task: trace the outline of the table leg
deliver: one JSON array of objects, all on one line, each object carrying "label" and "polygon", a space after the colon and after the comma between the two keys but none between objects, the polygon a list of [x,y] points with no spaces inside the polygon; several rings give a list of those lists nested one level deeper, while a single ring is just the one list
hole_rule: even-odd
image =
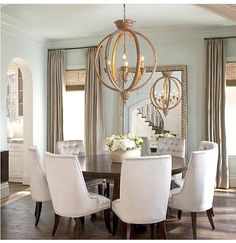
[{"label": "table leg", "polygon": [[120,179],[114,179],[114,183],[113,194],[113,200],[119,199],[120,197]]}]

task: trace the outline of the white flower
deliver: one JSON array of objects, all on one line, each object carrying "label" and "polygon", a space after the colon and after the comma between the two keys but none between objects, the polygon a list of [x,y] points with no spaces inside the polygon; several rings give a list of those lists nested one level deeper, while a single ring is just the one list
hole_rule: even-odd
[{"label": "white flower", "polygon": [[161,138],[169,138],[174,137],[176,136],[168,132],[164,133],[155,134],[156,139]]},{"label": "white flower", "polygon": [[120,150],[125,151],[138,148],[141,148],[143,141],[140,137],[130,134],[126,135],[112,135],[111,137],[106,139],[108,147],[109,147],[111,151],[113,151]]}]

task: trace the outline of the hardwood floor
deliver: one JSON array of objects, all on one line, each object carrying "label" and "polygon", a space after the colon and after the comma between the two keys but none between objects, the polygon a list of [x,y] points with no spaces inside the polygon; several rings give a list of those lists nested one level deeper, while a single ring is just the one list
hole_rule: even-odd
[{"label": "hardwood floor", "polygon": [[[80,226],[76,227],[73,219],[65,218],[61,218],[57,231],[54,237],[51,236],[54,219],[54,214],[51,202],[43,203],[42,212],[40,220],[37,228],[34,227],[34,215],[35,203],[32,201],[30,196],[26,196],[1,208],[1,239],[111,239],[125,239],[126,225],[120,222],[115,236],[113,236],[107,232],[104,222],[102,214],[98,212],[95,219],[90,220],[90,216],[85,216],[85,223],[84,227]],[[236,239],[236,189],[226,192],[221,190],[215,191],[214,206],[215,217],[214,218],[215,230],[212,230],[207,218],[206,213],[199,213],[197,219],[197,239]],[[166,224],[167,228],[167,235],[168,239],[192,239],[191,218],[189,213],[185,213],[183,212],[181,220],[172,220]],[[149,226],[146,227],[136,228],[134,232],[134,239],[151,239],[151,231]],[[176,215],[176,210],[170,210],[171,216]],[[157,239],[158,237],[155,231],[152,238]]]},{"label": "hardwood floor", "polygon": [[17,192],[19,192],[25,190],[29,188],[29,185],[24,185],[21,183],[13,182],[9,182],[9,194],[11,195]]}]

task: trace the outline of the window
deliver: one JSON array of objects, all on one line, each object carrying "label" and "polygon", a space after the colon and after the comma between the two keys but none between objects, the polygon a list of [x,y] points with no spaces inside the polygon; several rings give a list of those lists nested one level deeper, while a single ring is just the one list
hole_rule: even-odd
[{"label": "window", "polygon": [[86,71],[85,69],[81,69],[79,70],[67,70],[66,73],[66,90],[69,91],[80,90],[84,90],[85,88],[85,81]]},{"label": "window", "polygon": [[227,149],[228,155],[236,155],[236,145],[235,147],[236,141],[236,113],[236,62],[228,62],[226,65],[226,116],[226,131],[227,145]]},{"label": "window", "polygon": [[65,79],[66,90],[63,101],[64,111],[63,115],[64,117],[64,140],[73,140],[75,139],[84,140],[84,109],[85,103],[84,105],[85,93],[85,77],[86,73],[85,69],[81,69],[77,70],[66,70],[66,81]]}]

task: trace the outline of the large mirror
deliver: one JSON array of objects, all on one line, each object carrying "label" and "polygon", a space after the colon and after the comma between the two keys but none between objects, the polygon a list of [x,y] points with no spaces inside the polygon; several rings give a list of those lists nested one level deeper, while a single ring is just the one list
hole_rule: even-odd
[{"label": "large mirror", "polygon": [[[120,119],[119,124],[121,133],[132,133],[144,137],[148,137],[149,141],[155,138],[155,133],[162,133],[164,129],[164,131],[168,131],[178,137],[187,138],[187,73],[187,69],[186,65],[180,65],[176,66],[159,66],[153,76],[149,83],[144,86],[138,90],[131,93],[128,100],[125,105],[120,98],[120,104],[119,115]],[[163,74],[168,72],[172,74],[171,75],[180,81],[181,95],[181,100],[178,105],[174,108],[168,111],[166,116],[161,109],[160,111],[150,104],[151,103],[150,96],[150,90],[156,80],[163,76]],[[147,68],[147,72],[151,69]],[[149,121],[152,119],[152,122]]]}]

